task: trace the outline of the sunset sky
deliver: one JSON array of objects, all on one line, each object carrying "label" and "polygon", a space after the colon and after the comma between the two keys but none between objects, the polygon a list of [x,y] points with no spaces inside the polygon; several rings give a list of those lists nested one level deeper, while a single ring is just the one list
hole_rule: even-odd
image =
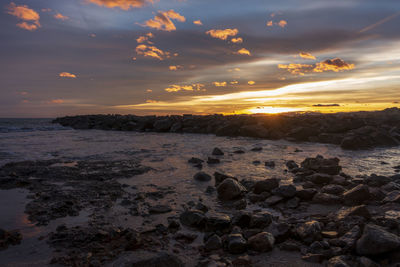
[{"label": "sunset sky", "polygon": [[1,0],[0,26],[0,117],[52,117],[66,115],[102,113],[145,114],[273,113],[291,111],[317,111],[326,112],[381,109],[400,105],[400,0],[216,0],[19,0],[11,1]]}]

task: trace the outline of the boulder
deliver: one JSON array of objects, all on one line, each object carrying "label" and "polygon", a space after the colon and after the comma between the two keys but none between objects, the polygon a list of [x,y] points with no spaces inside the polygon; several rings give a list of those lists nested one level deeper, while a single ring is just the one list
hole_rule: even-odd
[{"label": "boulder", "polygon": [[210,175],[202,171],[200,172],[199,172],[194,175],[194,179],[198,181],[202,181],[204,182],[209,181],[213,178]]},{"label": "boulder", "polygon": [[266,227],[271,223],[273,218],[272,214],[266,211],[258,213],[256,213],[251,216],[250,227],[253,228],[259,228],[261,229]]},{"label": "boulder", "polygon": [[241,234],[229,234],[227,240],[227,248],[230,254],[239,254],[244,253],[247,249],[247,242],[243,237]]},{"label": "boulder", "polygon": [[400,190],[394,190],[387,194],[387,196],[382,200],[384,204],[385,203],[389,203],[387,202],[396,203],[400,203]]},{"label": "boulder", "polygon": [[321,230],[322,232],[321,226],[319,222],[314,220],[312,220],[302,224],[296,228],[296,232],[299,237],[304,243],[309,244],[310,244],[314,241],[322,240],[321,239]]},{"label": "boulder", "polygon": [[197,210],[185,210],[180,216],[180,220],[182,224],[187,226],[192,227],[200,228],[204,227],[204,226],[206,222],[206,218],[205,214],[201,211]]},{"label": "boulder", "polygon": [[369,187],[366,185],[361,184],[347,191],[343,194],[344,202],[345,204],[350,206],[353,205],[357,205],[361,204],[366,201],[369,200],[370,196]]},{"label": "boulder", "polygon": [[338,196],[330,194],[324,193],[316,193],[313,198],[313,202],[321,204],[325,204],[332,205],[339,204],[342,202],[342,198]]},{"label": "boulder", "polygon": [[254,184],[254,188],[253,191],[255,194],[259,194],[263,192],[268,192],[278,187],[279,185],[280,180],[276,178],[270,178],[264,180],[258,181]]},{"label": "boulder", "polygon": [[246,188],[243,186],[237,181],[231,178],[226,178],[217,188],[218,198],[222,200],[232,200],[238,198],[242,196],[242,193],[246,191]]},{"label": "boulder", "polygon": [[329,184],[333,179],[332,175],[325,174],[321,173],[316,173],[312,175],[306,177],[307,180],[319,185],[325,184]]},{"label": "boulder", "polygon": [[172,125],[173,125],[173,121],[171,119],[167,118],[164,119],[156,120],[154,123],[153,127],[155,131],[160,132],[165,132],[169,131]]},{"label": "boulder", "polygon": [[348,208],[344,207],[339,210],[336,214],[336,218],[337,220],[341,220],[345,219],[350,216],[359,216],[368,219],[371,217],[370,213],[365,205],[358,205],[360,206],[356,206]]},{"label": "boulder", "polygon": [[218,213],[210,213],[212,214],[208,214],[206,224],[206,231],[210,232],[221,231],[229,229],[231,225],[231,219],[229,215]]},{"label": "boulder", "polygon": [[342,168],[339,164],[340,159],[336,158],[325,159],[323,156],[319,155],[317,157],[313,158],[306,158],[301,164],[301,166],[305,169],[313,170],[314,171],[320,173],[332,175],[336,175],[339,174]]},{"label": "boulder", "polygon": [[363,234],[356,244],[356,250],[359,255],[377,255],[390,252],[400,250],[400,237],[387,231],[379,226],[371,224],[367,224],[364,228]]},{"label": "boulder", "polygon": [[222,248],[222,241],[220,237],[217,235],[215,234],[208,238],[204,245],[206,250],[208,251],[217,250],[221,248]]},{"label": "boulder", "polygon": [[130,266],[141,267],[160,266],[167,267],[183,267],[184,265],[182,261],[176,256],[165,252],[152,252],[140,250],[135,250],[137,251],[127,252],[118,257],[118,259],[108,265],[111,267],[126,267]]},{"label": "boulder", "polygon": [[324,193],[326,193],[336,195],[340,195],[345,191],[344,187],[336,184],[330,184],[325,186],[320,190]]},{"label": "boulder", "polygon": [[296,194],[296,187],[292,185],[281,185],[273,190],[272,193],[275,194],[279,195],[285,198],[291,198],[295,196]]},{"label": "boulder", "polygon": [[265,232],[261,232],[249,238],[248,243],[250,248],[256,251],[261,252],[266,252],[272,250],[275,242],[275,238],[274,237],[271,233]]},{"label": "boulder", "polygon": [[224,155],[224,152],[220,149],[216,147],[215,147],[212,152],[212,155],[216,156],[220,156]]}]

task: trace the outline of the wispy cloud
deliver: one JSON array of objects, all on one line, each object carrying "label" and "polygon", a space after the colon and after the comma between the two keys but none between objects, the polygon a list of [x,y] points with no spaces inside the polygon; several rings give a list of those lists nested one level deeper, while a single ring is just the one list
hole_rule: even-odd
[{"label": "wispy cloud", "polygon": [[400,12],[398,12],[385,18],[375,23],[364,28],[359,31],[359,33],[363,33],[371,30],[391,20],[399,16],[400,14]]},{"label": "wispy cloud", "polygon": [[250,51],[245,48],[242,48],[240,49],[235,53],[241,55],[246,55],[251,56],[251,55]]},{"label": "wispy cloud", "polygon": [[206,34],[210,35],[211,37],[223,40],[227,40],[228,37],[232,37],[237,35],[239,33],[238,29],[232,29],[228,28],[226,29],[222,29],[224,30],[218,29],[212,29],[206,32]]},{"label": "wispy cloud", "polygon": [[232,38],[231,41],[233,43],[243,43],[243,39],[240,37],[236,38]]},{"label": "wispy cloud", "polygon": [[266,25],[268,27],[273,27],[274,25],[278,26],[282,28],[285,28],[288,24],[289,23],[285,20],[281,20],[277,22],[275,22],[272,20],[271,20],[267,22]]},{"label": "wispy cloud", "polygon": [[76,78],[78,77],[74,74],[67,72],[61,72],[60,74],[59,72],[59,77],[68,78]]},{"label": "wispy cloud", "polygon": [[91,3],[110,8],[115,8],[115,7],[119,8],[123,10],[128,10],[132,8],[139,8],[144,6],[149,3],[153,3],[155,1],[151,0],[85,0],[86,2]]},{"label": "wispy cloud", "polygon": [[161,60],[165,60],[163,59],[168,58],[171,56],[169,52],[164,51],[160,49],[155,46],[148,45],[144,44],[140,44],[135,48],[136,52],[138,55],[142,55],[146,57],[150,57],[155,58]]},{"label": "wispy cloud", "polygon": [[223,81],[225,82],[213,82],[214,86],[219,87],[225,87],[227,84],[227,82]]},{"label": "wispy cloud", "polygon": [[69,19],[69,17],[61,14],[62,13],[58,13],[53,16],[55,19],[56,19],[64,21]]},{"label": "wispy cloud", "polygon": [[170,85],[170,87],[163,89],[166,91],[170,93],[182,91],[205,91],[205,89],[203,89],[204,85],[205,84],[198,83],[194,83],[196,84],[184,85],[175,85],[177,84]]},{"label": "wispy cloud", "polygon": [[201,26],[202,25],[203,25],[202,21],[200,20],[197,20],[193,21],[193,24]]},{"label": "wispy cloud", "polygon": [[305,75],[305,73],[309,72],[313,72],[318,73],[330,71],[337,72],[348,70],[351,70],[355,68],[355,65],[351,63],[348,63],[343,60],[339,58],[336,58],[332,59],[327,59],[318,63],[314,64],[299,64],[295,63],[287,64],[278,64],[278,68],[283,69],[285,69],[292,74],[297,75]]},{"label": "wispy cloud", "polygon": [[36,11],[30,8],[26,5],[21,5],[19,6],[12,2],[7,6],[6,7],[7,13],[16,17],[24,21],[17,24],[17,26],[21,28],[26,30],[33,31],[41,27],[40,21],[39,23],[40,16]]},{"label": "wispy cloud", "polygon": [[311,54],[307,52],[300,52],[299,55],[301,58],[307,59],[311,59],[315,60],[317,58]]},{"label": "wispy cloud", "polygon": [[159,11],[156,16],[152,19],[146,21],[143,25],[152,28],[159,30],[166,31],[172,31],[176,30],[176,27],[172,20],[176,20],[180,22],[185,22],[186,18],[173,10],[168,10],[170,11]]}]

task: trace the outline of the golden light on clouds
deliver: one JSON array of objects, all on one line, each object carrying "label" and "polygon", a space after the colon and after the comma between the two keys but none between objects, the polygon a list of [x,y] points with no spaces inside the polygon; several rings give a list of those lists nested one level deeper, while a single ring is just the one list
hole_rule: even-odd
[{"label": "golden light on clouds", "polygon": [[248,81],[248,85],[253,85],[257,82],[254,81]]},{"label": "golden light on clouds", "polygon": [[26,5],[21,5],[19,6],[12,2],[7,6],[6,7],[7,13],[16,17],[24,21],[17,24],[17,26],[21,28],[26,30],[33,31],[41,27],[40,21],[39,23],[40,16],[35,10],[31,9]]},{"label": "golden light on clouds", "polygon": [[273,27],[274,25],[278,26],[282,28],[285,28],[288,24],[289,23],[285,20],[281,20],[277,22],[275,22],[272,20],[271,20],[267,22],[266,25],[268,27]]},{"label": "golden light on clouds", "polygon": [[297,108],[281,107],[263,106],[261,107],[251,108],[243,111],[244,113],[259,114],[274,114],[292,112],[300,111],[303,109]]},{"label": "golden light on clouds", "polygon": [[86,2],[97,4],[97,5],[106,7],[110,8],[114,8],[117,7],[123,10],[128,10],[131,8],[138,8],[142,7],[148,3],[152,3],[155,1],[151,0],[86,0]]},{"label": "golden light on clouds", "polygon": [[284,64],[278,64],[278,68],[281,69],[285,69],[292,74],[297,75],[305,75],[305,73],[311,72],[318,73],[330,71],[337,72],[349,70],[351,70],[355,68],[355,64],[348,63],[343,60],[339,58],[336,58],[332,59],[328,59],[321,62],[314,64],[316,65],[308,64],[300,64],[296,63]]},{"label": "golden light on clouds", "polygon": [[219,87],[225,87],[227,84],[227,82],[223,81],[225,82],[213,82],[214,86]]},{"label": "golden light on clouds", "polygon": [[240,49],[235,53],[241,55],[246,55],[251,56],[251,55],[250,51],[245,48],[242,48]]},{"label": "golden light on clouds", "polygon": [[139,44],[136,48],[135,50],[138,55],[142,55],[146,57],[157,58],[155,59],[163,60],[170,57],[170,52],[166,52],[160,49],[155,46],[148,45],[144,44]]},{"label": "golden light on clouds", "polygon": [[202,21],[200,20],[197,20],[193,21],[193,24],[201,26],[202,25],[203,25]]},{"label": "golden light on clouds", "polygon": [[243,43],[243,39],[239,37],[237,38],[232,38],[231,41],[233,43]]},{"label": "golden light on clouds", "polygon": [[54,18],[60,20],[64,21],[69,19],[69,17],[67,16],[62,15],[61,13],[58,13],[54,15]]},{"label": "golden light on clouds", "polygon": [[176,20],[180,22],[185,22],[186,18],[173,10],[168,10],[170,11],[159,11],[156,16],[152,19],[146,21],[143,26],[145,26],[159,30],[166,31],[172,31],[176,30],[176,27],[172,20]]},{"label": "golden light on clouds", "polygon": [[307,59],[311,59],[315,60],[316,58],[316,57],[309,53],[305,52],[300,52],[299,55],[301,58]]},{"label": "golden light on clouds", "polygon": [[203,86],[204,88],[204,84],[198,83],[194,83],[196,84],[186,85],[175,85],[177,84],[170,85],[170,87],[163,89],[166,91],[170,93],[174,92],[185,91],[204,91]]},{"label": "golden light on clouds", "polygon": [[171,65],[170,67],[169,65],[169,70],[174,71],[176,71],[183,68],[183,66],[179,65]]},{"label": "golden light on clouds", "polygon": [[218,29],[212,29],[206,32],[206,34],[210,35],[211,37],[223,40],[227,40],[228,37],[232,37],[237,35],[239,33],[238,29],[232,29],[228,28],[226,29],[222,29],[224,30]]},{"label": "golden light on clouds", "polygon": [[68,78],[76,78],[78,77],[74,74],[67,72],[61,72],[60,74],[59,72],[59,77]]},{"label": "golden light on clouds", "polygon": [[63,99],[54,99],[50,101],[50,103],[55,104],[61,104],[65,102]]}]

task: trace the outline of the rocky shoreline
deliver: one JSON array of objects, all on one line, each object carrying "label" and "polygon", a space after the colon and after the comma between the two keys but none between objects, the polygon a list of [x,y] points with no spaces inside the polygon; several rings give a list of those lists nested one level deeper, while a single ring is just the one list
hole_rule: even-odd
[{"label": "rocky shoreline", "polygon": [[[24,188],[30,191],[25,211],[31,221],[42,227],[59,218],[77,216],[85,209],[89,214],[86,224],[76,226],[61,224],[54,230],[41,237],[54,250],[50,263],[68,266],[284,266],[317,266],[324,264],[331,267],[362,266],[398,266],[400,262],[400,175],[395,173],[391,176],[363,175],[352,177],[344,173],[339,159],[317,156],[298,162],[286,161],[286,173],[279,177],[267,177],[261,180],[239,179],[231,175],[216,171],[213,175],[200,170],[192,177],[193,183],[208,184],[203,197],[173,206],[162,201],[167,195],[179,193],[179,188],[150,185],[155,189],[150,192],[131,191],[137,188],[118,182],[120,178],[134,179],[138,175],[151,170],[136,161],[88,161],[67,162],[59,160],[26,161],[6,164],[0,168],[0,189]],[[216,160],[223,160],[227,153],[215,147],[206,158],[193,157],[188,159],[188,165],[198,169],[204,164],[222,164]],[[16,245],[24,238],[16,231],[2,231],[0,235],[1,250],[11,245]],[[124,208],[123,217],[142,222],[140,227],[122,223],[113,211]],[[222,213],[204,204],[203,198],[211,198],[223,207]],[[270,265],[273,255],[282,255],[282,265]],[[275,162],[264,161],[266,168],[275,168]],[[253,153],[261,152],[262,147],[253,147]],[[155,218],[160,218],[154,226]]]},{"label": "rocky shoreline", "polygon": [[241,136],[275,140],[282,139],[297,142],[305,141],[340,145],[343,149],[356,150],[378,147],[396,146],[400,145],[400,108],[390,108],[382,111],[327,114],[291,114],[269,115],[234,115],[230,116],[216,115],[193,115],[151,116],[119,115],[91,115],[73,116],[57,118],[52,122],[78,129],[92,129],[147,132],[199,133],[204,134],[215,134],[219,136]]}]

